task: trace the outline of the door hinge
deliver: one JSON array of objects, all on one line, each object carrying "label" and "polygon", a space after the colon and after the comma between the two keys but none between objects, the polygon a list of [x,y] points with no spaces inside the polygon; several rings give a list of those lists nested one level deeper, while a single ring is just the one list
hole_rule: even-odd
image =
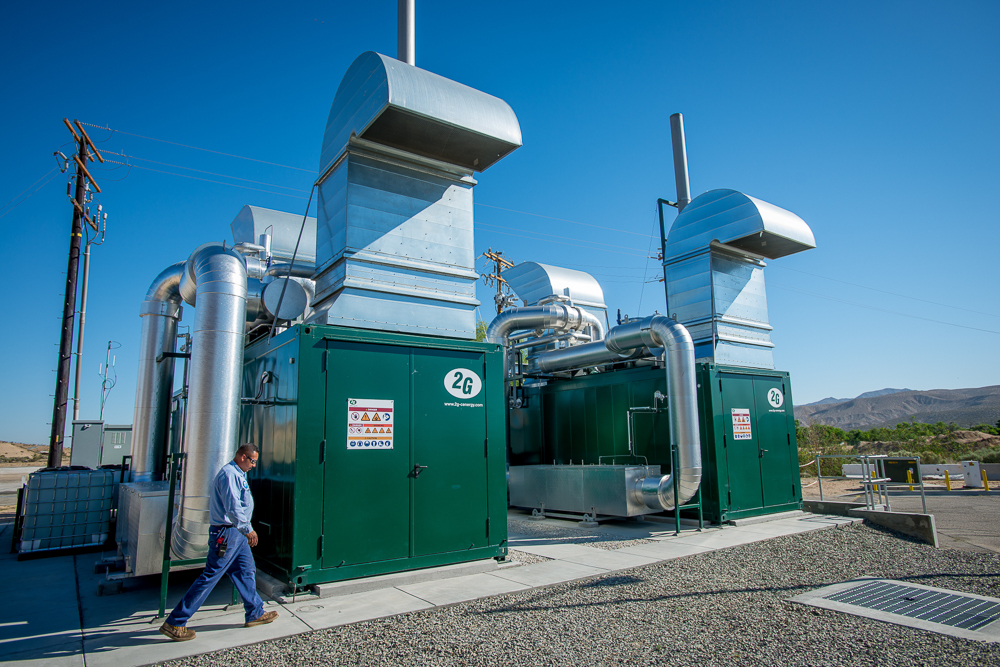
[{"label": "door hinge", "polygon": [[322,559],[324,552],[324,535],[319,535],[317,542],[317,559]]},{"label": "door hinge", "polygon": [[727,448],[727,437],[724,433],[723,440],[724,448]]},{"label": "door hinge", "polygon": [[791,493],[793,498],[794,498],[796,494],[795,491],[795,487],[794,483],[790,486],[792,486],[792,491]]},{"label": "door hinge", "polygon": [[326,441],[325,439],[319,442],[319,463],[321,464],[325,462]]},{"label": "door hinge", "polygon": [[789,446],[790,444],[790,434],[788,433],[786,433],[786,439]]},{"label": "door hinge", "polygon": [[486,534],[487,540],[489,537],[489,529],[490,521],[488,517],[486,519]]},{"label": "door hinge", "polygon": [[722,392],[722,380],[720,377],[719,382],[719,391]]},{"label": "door hinge", "polygon": [[488,457],[488,439],[487,437],[484,441],[484,457]]},{"label": "door hinge", "polygon": [[728,505],[731,506],[732,504],[731,495],[731,491],[729,491],[728,494]]}]

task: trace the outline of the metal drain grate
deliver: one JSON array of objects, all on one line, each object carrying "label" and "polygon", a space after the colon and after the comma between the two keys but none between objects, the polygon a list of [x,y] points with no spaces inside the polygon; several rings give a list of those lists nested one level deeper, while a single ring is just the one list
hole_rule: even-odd
[{"label": "metal drain grate", "polygon": [[959,628],[974,631],[1000,618],[1000,604],[959,594],[931,590],[883,581],[872,581],[825,597],[829,600]]},{"label": "metal drain grate", "polygon": [[889,580],[865,578],[828,586],[794,597],[790,601],[896,624],[963,638],[1000,643],[1000,599],[993,598]]}]

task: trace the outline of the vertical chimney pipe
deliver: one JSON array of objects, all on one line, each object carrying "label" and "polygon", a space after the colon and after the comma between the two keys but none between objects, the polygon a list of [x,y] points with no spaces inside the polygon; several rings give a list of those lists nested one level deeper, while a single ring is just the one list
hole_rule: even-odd
[{"label": "vertical chimney pipe", "polygon": [[408,64],[415,66],[415,0],[397,0],[397,59]]},{"label": "vertical chimney pipe", "polygon": [[682,211],[691,200],[683,119],[682,113],[675,113],[670,116],[670,121],[672,140],[677,202],[678,211]]}]

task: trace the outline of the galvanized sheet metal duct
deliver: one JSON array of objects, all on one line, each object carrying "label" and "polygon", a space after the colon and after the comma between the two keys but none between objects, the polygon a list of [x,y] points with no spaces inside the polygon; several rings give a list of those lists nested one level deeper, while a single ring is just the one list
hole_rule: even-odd
[{"label": "galvanized sheet metal duct", "polygon": [[237,445],[247,292],[247,274],[243,257],[219,244],[207,244],[198,248],[187,261],[186,275],[191,277],[196,289],[197,310],[192,335],[192,350],[186,434],[186,457],[179,512],[171,543],[172,551],[180,559],[200,558],[206,554],[209,525],[209,504],[214,477],[233,455]]},{"label": "galvanized sheet metal duct", "polygon": [[133,425],[133,463],[131,481],[156,481],[162,478],[167,438],[167,423],[173,383],[173,363],[165,360],[162,364],[156,361],[161,354],[174,351],[178,322],[183,312],[180,303],[179,286],[185,263],[180,262],[167,268],[154,279],[140,308],[141,327],[137,383]]}]

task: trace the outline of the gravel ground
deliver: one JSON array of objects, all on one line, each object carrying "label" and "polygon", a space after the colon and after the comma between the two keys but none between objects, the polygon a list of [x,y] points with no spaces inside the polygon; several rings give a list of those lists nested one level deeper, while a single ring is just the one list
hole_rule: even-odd
[{"label": "gravel ground", "polygon": [[872,527],[854,523],[848,527],[774,539],[569,583],[341,627],[166,663],[174,666],[243,665],[629,665],[782,665],[807,666],[906,665],[1000,666],[1000,645],[964,640],[786,602],[790,598],[810,589],[869,574],[1000,598],[1000,560],[997,555],[936,549]]},{"label": "gravel ground", "polygon": [[534,537],[558,539],[560,544],[581,544],[606,550],[616,550],[627,546],[631,546],[654,542],[649,539],[623,539],[618,535],[612,535],[599,532],[595,529],[581,528],[559,528],[529,520],[524,521],[508,518],[508,532]]}]

